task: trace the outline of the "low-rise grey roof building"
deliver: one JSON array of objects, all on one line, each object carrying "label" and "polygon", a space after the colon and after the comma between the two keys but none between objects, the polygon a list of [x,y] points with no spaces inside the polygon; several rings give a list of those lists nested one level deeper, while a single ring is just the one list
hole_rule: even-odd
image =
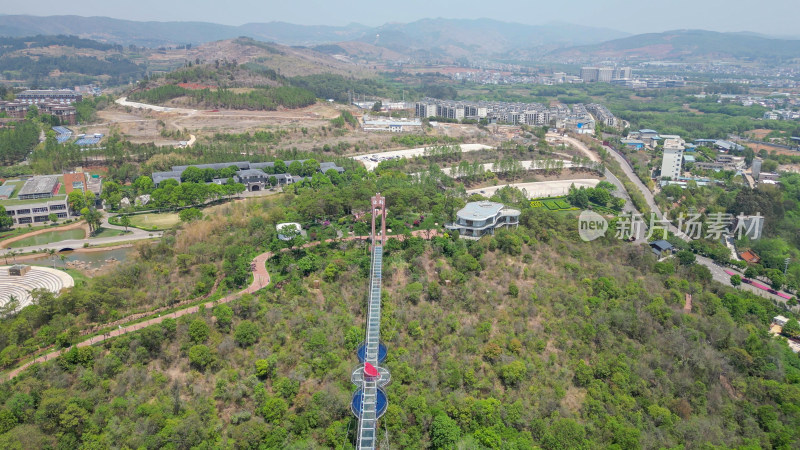
[{"label": "low-rise grey roof building", "polygon": [[162,182],[168,179],[172,179],[180,183],[181,179],[182,171],[169,171],[165,172],[152,172],[152,180],[155,186],[158,186]]},{"label": "low-rise grey roof building", "polygon": [[343,173],[345,170],[344,168],[337,165],[336,163],[332,162],[324,162],[320,163],[320,172],[325,173],[329,170],[331,169],[335,170],[339,173]]},{"label": "low-rise grey roof building", "polygon": [[35,176],[26,181],[18,194],[18,198],[22,200],[45,198],[52,197],[56,192],[58,185],[58,176],[51,175],[49,176]]}]

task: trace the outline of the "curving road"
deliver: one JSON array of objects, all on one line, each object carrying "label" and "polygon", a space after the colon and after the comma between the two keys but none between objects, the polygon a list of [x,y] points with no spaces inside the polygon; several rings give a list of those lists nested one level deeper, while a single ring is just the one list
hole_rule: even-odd
[{"label": "curving road", "polygon": [[195,109],[180,108],[168,107],[148,104],[136,102],[127,101],[127,97],[122,97],[114,101],[119,105],[139,109],[146,109],[155,111],[160,112],[170,112],[186,114],[195,114],[199,111]]},{"label": "curving road", "polygon": [[[611,156],[620,163],[623,171],[644,197],[653,214],[660,219],[665,217],[655,202],[653,194],[642,182],[622,155],[612,148],[607,146],[603,146]],[[700,255],[696,255],[696,262],[706,267],[710,270],[713,279],[727,286],[733,286],[730,282],[730,275],[724,272],[726,268],[720,265],[709,258]],[[747,284],[741,284],[739,288],[753,293],[762,297],[786,303],[787,299]],[[685,242],[689,242],[690,238],[682,232],[670,222],[668,222],[669,233],[673,234]],[[734,270],[744,276],[742,272],[732,268],[730,270]],[[784,291],[780,291],[788,295],[793,295]]]},{"label": "curving road", "polygon": [[[68,248],[74,249],[83,248],[84,244],[95,245],[115,244],[147,239],[160,238],[164,232],[156,231],[147,231],[136,228],[129,227],[130,234],[101,238],[79,239],[67,240],[31,246],[14,248],[15,249],[0,249],[0,256],[6,255],[12,252],[21,253],[26,253],[52,249],[59,251]],[[124,230],[124,227],[113,225],[108,222],[108,218],[104,217],[101,223],[101,227],[111,229],[120,230]]]}]

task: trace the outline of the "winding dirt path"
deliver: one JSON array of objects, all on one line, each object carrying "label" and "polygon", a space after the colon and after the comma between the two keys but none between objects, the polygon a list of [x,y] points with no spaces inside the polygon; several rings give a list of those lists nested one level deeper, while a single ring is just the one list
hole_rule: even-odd
[{"label": "winding dirt path", "polygon": [[[91,337],[73,345],[80,347],[84,347],[102,342],[109,339],[140,330],[149,326],[160,323],[167,318],[175,319],[182,316],[197,313],[201,305],[204,309],[210,309],[219,304],[228,303],[246,294],[251,294],[269,285],[271,279],[266,267],[266,261],[273,256],[273,252],[265,252],[256,256],[253,261],[255,267],[253,279],[249,286],[241,291],[234,293],[217,300],[185,308],[138,323],[126,326],[121,326],[105,334]],[[70,349],[64,348],[38,356],[32,360],[8,372],[6,379],[10,380],[35,363],[52,360]],[[365,240],[365,237],[351,236],[343,239],[330,239],[323,241],[316,241],[305,244],[301,248],[307,248],[330,242],[341,241]],[[436,230],[416,230],[412,235],[429,239],[437,235]],[[402,235],[391,236],[392,237],[402,240]],[[281,252],[287,252],[292,249],[282,249]]]}]

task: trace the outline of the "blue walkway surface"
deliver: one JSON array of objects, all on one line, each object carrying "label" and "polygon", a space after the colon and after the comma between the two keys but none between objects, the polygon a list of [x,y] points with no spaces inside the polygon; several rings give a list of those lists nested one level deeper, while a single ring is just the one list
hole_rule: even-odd
[{"label": "blue walkway surface", "polygon": [[[376,406],[377,417],[383,415],[388,405],[387,397],[384,391],[381,388],[377,389]],[[362,405],[363,389],[359,389],[354,393],[351,404],[351,407],[355,415],[360,418],[362,410]]]},{"label": "blue walkway surface", "polygon": [[[385,361],[387,354],[387,347],[381,342],[378,349],[378,355],[377,360],[379,364]],[[366,360],[366,343],[362,343],[360,347],[358,348],[357,353],[358,358],[361,363],[364,363]]]}]

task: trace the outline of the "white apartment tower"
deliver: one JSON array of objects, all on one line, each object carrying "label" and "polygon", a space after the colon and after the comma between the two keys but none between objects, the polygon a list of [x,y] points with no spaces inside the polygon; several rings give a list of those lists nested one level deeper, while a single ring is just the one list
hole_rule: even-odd
[{"label": "white apartment tower", "polygon": [[608,83],[612,80],[614,73],[614,69],[609,67],[603,67],[598,69],[597,74],[598,74],[597,79],[598,82],[603,82]]},{"label": "white apartment tower", "polygon": [[668,177],[674,180],[678,179],[680,177],[685,143],[682,139],[678,138],[676,139],[666,139],[664,143],[662,164],[661,169],[661,175],[662,179]]},{"label": "white apartment tower", "polygon": [[599,73],[599,69],[596,67],[582,67],[580,73],[581,78],[585,82],[593,82],[598,81]]}]

